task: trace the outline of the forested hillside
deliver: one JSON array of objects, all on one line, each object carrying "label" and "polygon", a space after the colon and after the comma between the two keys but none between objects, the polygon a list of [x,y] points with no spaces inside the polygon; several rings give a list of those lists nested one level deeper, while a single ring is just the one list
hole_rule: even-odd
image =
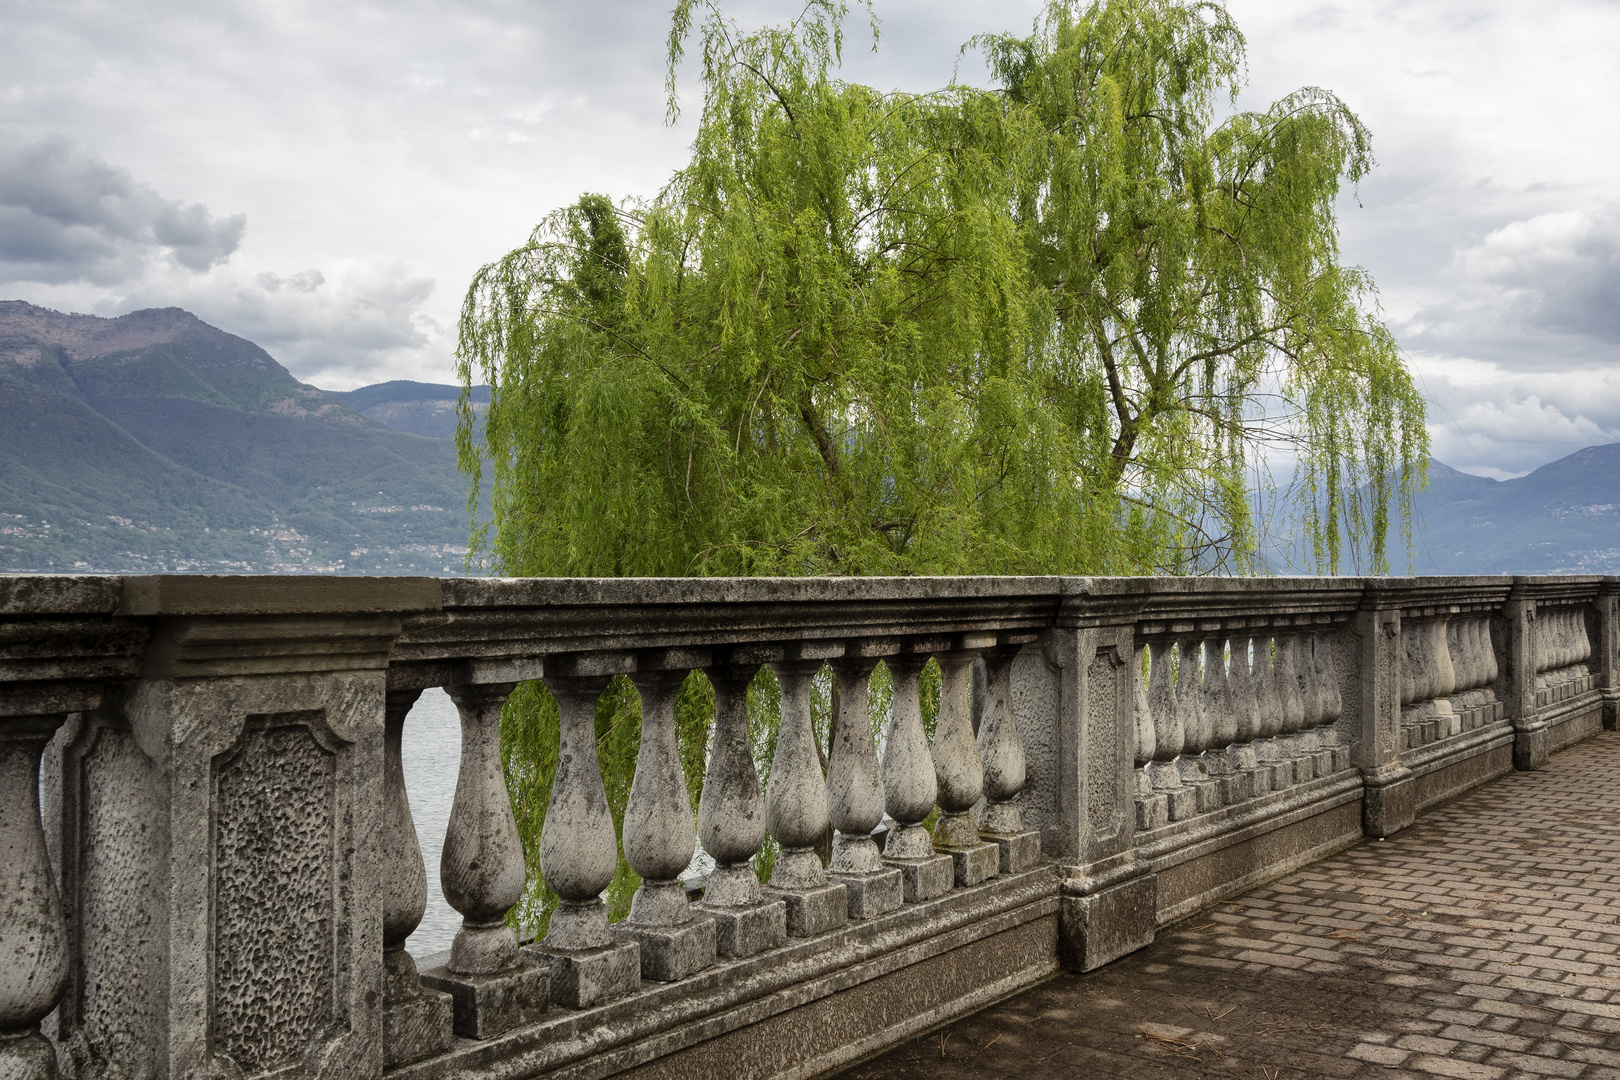
[{"label": "forested hillside", "polygon": [[[467,538],[466,484],[457,471],[452,440],[413,434],[360,414],[346,396],[302,384],[258,345],[219,330],[178,309],[145,310],[114,319],[65,314],[16,301],[0,303],[0,570],[406,573],[459,572]],[[454,401],[456,388],[415,386],[417,409],[437,395]],[[369,388],[372,408],[393,400],[387,388]]]}]

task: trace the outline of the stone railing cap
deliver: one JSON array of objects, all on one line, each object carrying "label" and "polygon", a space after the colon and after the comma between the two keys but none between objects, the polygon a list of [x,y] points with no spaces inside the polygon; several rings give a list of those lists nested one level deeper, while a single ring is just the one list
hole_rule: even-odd
[{"label": "stone railing cap", "polygon": [[113,615],[119,611],[122,595],[123,577],[108,575],[54,575],[0,574],[0,615]]},{"label": "stone railing cap", "polygon": [[205,616],[309,614],[358,614],[436,611],[442,606],[443,580],[429,577],[149,575],[123,578],[122,603],[117,613],[132,616]]}]

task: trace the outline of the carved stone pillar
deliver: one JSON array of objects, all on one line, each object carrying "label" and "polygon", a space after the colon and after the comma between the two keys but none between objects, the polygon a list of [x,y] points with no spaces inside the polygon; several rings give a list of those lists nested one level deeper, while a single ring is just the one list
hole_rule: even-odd
[{"label": "carved stone pillar", "polygon": [[1025,872],[1038,862],[1040,853],[1040,833],[1025,828],[1017,799],[1026,782],[1026,758],[1014,709],[1010,678],[1011,666],[1023,648],[1015,645],[999,647],[984,653],[982,670],[987,680],[983,714],[978,725],[978,746],[984,769],[986,802],[980,824],[980,837],[998,846],[998,872],[1003,875]]},{"label": "carved stone pillar", "polygon": [[610,933],[606,909],[599,897],[616,872],[618,846],[597,756],[595,727],[597,700],[610,678],[578,664],[548,659],[545,681],[559,705],[560,731],[558,762],[541,837],[540,864],[546,884],[560,896],[560,903],[552,913],[545,940],[529,949],[551,963],[553,999],[572,1008],[588,1008],[639,989],[642,963],[636,943]]},{"label": "carved stone pillar", "polygon": [[665,982],[680,980],[709,966],[715,961],[717,944],[714,920],[693,914],[679,876],[691,862],[696,846],[693,814],[677,747],[674,702],[687,673],[683,669],[641,671],[632,677],[640,691],[642,707],[641,740],[623,827],[625,858],[643,881],[633,897],[629,918],[613,928],[616,933],[639,944],[642,978]]},{"label": "carved stone pillar", "polygon": [[1546,721],[1540,716],[1537,701],[1537,678],[1540,667],[1538,662],[1545,650],[1539,625],[1536,601],[1530,597],[1524,583],[1516,578],[1514,587],[1503,607],[1508,626],[1509,693],[1506,712],[1515,732],[1513,756],[1514,768],[1520,771],[1532,771],[1544,766],[1551,755]]},{"label": "carved stone pillar", "polygon": [[846,887],[828,879],[816,848],[830,825],[827,785],[820,766],[810,712],[811,685],[824,660],[818,657],[801,657],[772,664],[781,686],[781,720],[766,795],[767,826],[780,847],[766,894],[786,903],[787,932],[790,937],[809,937],[847,924],[848,916]]},{"label": "carved stone pillar", "polygon": [[765,809],[747,729],[746,698],[748,686],[758,668],[757,664],[715,666],[707,670],[716,695],[716,717],[710,759],[699,807],[699,832],[705,851],[716,861],[699,908],[716,921],[720,956],[747,957],[782,945],[787,937],[786,902],[765,896],[751,861],[767,833]]},{"label": "carved stone pillar", "polygon": [[448,903],[464,917],[446,965],[421,974],[424,984],[453,996],[456,1034],[483,1040],[541,1017],[549,1004],[550,969],[520,949],[505,916],[523,895],[527,870],[521,842],[512,812],[500,754],[498,719],[514,683],[453,683],[446,688],[460,715],[462,736],[459,773],[440,863],[441,888]]},{"label": "carved stone pillar", "polygon": [[897,909],[904,901],[902,871],[886,866],[872,834],[884,816],[884,796],[882,778],[870,729],[868,681],[878,657],[853,650],[834,665],[840,690],[836,732],[829,760],[828,777],[831,822],[838,831],[829,876],[845,885],[850,919],[868,919]]},{"label": "carved stone pillar", "polygon": [[[405,613],[438,607],[441,583],[428,579],[348,579],[315,587],[283,578],[124,578],[121,614],[152,630],[139,675],[109,711],[85,726],[63,762],[64,853],[75,847],[84,862],[72,872],[80,982],[60,1015],[61,1040],[76,1047],[77,1076],[236,1077],[246,1080],[302,1072],[314,1077],[379,1076],[384,1068],[384,930],[390,887],[385,743],[388,661]],[[104,997],[108,985],[118,987],[115,1004]]]},{"label": "carved stone pillar", "polygon": [[931,751],[938,788],[938,802],[941,812],[933,834],[935,849],[952,857],[958,886],[974,886],[996,875],[999,865],[999,846],[983,841],[969,813],[983,794],[984,771],[973,733],[969,675],[977,650],[940,653],[936,658],[942,675],[940,710]]},{"label": "carved stone pillar", "polygon": [[402,758],[402,740],[405,721],[422,690],[389,690],[386,699],[384,754],[385,770],[381,849],[384,896],[383,923],[384,1006],[383,1025],[385,1068],[393,1068],[447,1051],[454,1037],[453,999],[447,994],[427,988],[420,980],[414,959],[404,946],[426,911],[427,897],[425,869],[406,790]]},{"label": "carved stone pillar", "polygon": [[954,882],[954,861],[947,855],[935,853],[930,834],[921,824],[937,803],[938,784],[922,722],[920,696],[920,675],[927,662],[927,654],[909,653],[891,657],[888,662],[893,681],[890,721],[881,767],[886,809],[896,825],[887,832],[883,854],[884,862],[902,873],[904,902],[913,903],[935,898],[949,891]]},{"label": "carved stone pillar", "polygon": [[1411,772],[1402,762],[1402,705],[1412,676],[1404,670],[1407,664],[1399,596],[1380,586],[1369,590],[1354,624],[1361,651],[1359,763],[1364,780],[1363,827],[1367,836],[1383,838],[1411,825],[1416,813],[1416,793]]},{"label": "carved stone pillar", "polygon": [[1603,723],[1605,730],[1620,730],[1620,654],[1620,611],[1620,581],[1611,578],[1604,583],[1596,602],[1599,623],[1597,672],[1603,705]]},{"label": "carved stone pillar", "polygon": [[[1058,829],[1043,830],[1042,847],[1061,864],[1059,960],[1070,970],[1089,971],[1153,942],[1156,921],[1157,878],[1137,856],[1136,815],[1131,812],[1135,694],[1135,618],[1144,584],[1128,581],[1123,594],[1066,604],[1059,626],[1041,635],[1041,653],[1047,668],[1056,672],[1056,703],[1060,736],[1056,746],[1042,752],[1056,754],[1055,800],[1062,808]],[[1153,661],[1157,662],[1170,650],[1155,646]],[[1169,685],[1168,664],[1161,664],[1163,685]],[[1166,700],[1150,692],[1149,701]]]}]

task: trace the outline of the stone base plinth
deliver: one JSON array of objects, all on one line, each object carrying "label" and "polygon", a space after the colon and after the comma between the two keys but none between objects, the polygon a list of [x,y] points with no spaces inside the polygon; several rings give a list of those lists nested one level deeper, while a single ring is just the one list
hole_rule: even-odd
[{"label": "stone base plinth", "polygon": [[823,885],[793,890],[765,888],[766,897],[784,902],[786,906],[786,936],[793,938],[811,937],[846,925],[848,920],[847,889],[841,882],[829,882]]},{"label": "stone base plinth", "polygon": [[828,876],[845,886],[848,918],[854,920],[870,919],[898,909],[904,902],[903,874],[898,869],[886,868],[865,873],[829,871]]},{"label": "stone base plinth", "polygon": [[1164,791],[1167,802],[1168,817],[1170,821],[1180,821],[1189,819],[1197,814],[1197,794],[1194,788],[1186,785]]},{"label": "stone base plinth", "polygon": [[1221,781],[1212,779],[1208,780],[1191,781],[1187,786],[1192,788],[1196,802],[1197,812],[1201,814],[1211,812],[1219,809],[1226,804],[1223,798]]},{"label": "stone base plinth", "polygon": [[610,928],[616,935],[637,945],[639,949],[642,979],[658,982],[671,982],[683,979],[713,964],[717,955],[717,929],[713,919],[702,915],[696,915],[684,924],[671,927],[645,926],[623,921]]},{"label": "stone base plinth", "polygon": [[1136,830],[1140,832],[1162,827],[1169,823],[1168,797],[1163,793],[1151,793],[1135,798]]},{"label": "stone base plinth", "polygon": [[526,946],[523,951],[551,965],[552,1000],[558,1004],[575,1009],[590,1008],[638,990],[641,982],[641,963],[639,946],[635,941],[623,940],[598,948],[571,950],[548,949],[542,944]]},{"label": "stone base plinth", "polygon": [[552,971],[547,964],[520,950],[516,965],[507,971],[491,975],[469,975],[452,973],[444,966],[421,973],[420,980],[426,987],[449,995],[452,1002],[455,1034],[466,1038],[487,1039],[513,1028],[540,1019],[545,1013],[551,999]]},{"label": "stone base plinth", "polygon": [[1154,942],[1157,908],[1156,877],[1145,875],[1086,896],[1061,896],[1059,954],[1064,966],[1075,971],[1089,971]]},{"label": "stone base plinth", "polygon": [[1550,758],[1548,729],[1543,725],[1532,729],[1516,731],[1513,753],[1513,764],[1516,771],[1532,771],[1543,767]]},{"label": "stone base plinth", "polygon": [[977,885],[997,875],[1000,861],[1000,848],[993,843],[980,843],[972,846],[962,847],[940,848],[940,853],[949,855],[953,860],[956,886],[967,887]]},{"label": "stone base plinth", "polygon": [[419,996],[386,1002],[382,1015],[385,1068],[393,1068],[435,1056],[450,1048],[454,1035],[454,1009],[451,995],[423,987]]},{"label": "stone base plinth", "polygon": [[1416,815],[1416,785],[1409,771],[1403,769],[1386,776],[1366,776],[1362,813],[1364,834],[1370,837],[1381,838],[1393,835],[1411,825]]},{"label": "stone base plinth", "polygon": [[1003,876],[1020,873],[1033,868],[1040,859],[1040,834],[1033,830],[1024,830],[1015,833],[1001,834],[987,832],[981,833],[981,838],[999,847],[998,873]]},{"label": "stone base plinth", "polygon": [[385,1069],[408,1064],[442,1053],[450,1047],[454,1037],[454,1010],[452,996],[422,985],[412,957],[401,949],[384,953],[384,995],[382,1019]]},{"label": "stone base plinth", "polygon": [[787,905],[780,899],[768,899],[761,903],[734,907],[712,907],[705,904],[694,905],[694,912],[712,919],[716,927],[718,956],[730,958],[744,958],[781,946],[787,938]]},{"label": "stone base plinth", "polygon": [[886,866],[900,871],[902,878],[902,894],[904,903],[914,903],[935,898],[949,891],[955,881],[954,862],[948,855],[938,854],[916,859],[884,858]]}]

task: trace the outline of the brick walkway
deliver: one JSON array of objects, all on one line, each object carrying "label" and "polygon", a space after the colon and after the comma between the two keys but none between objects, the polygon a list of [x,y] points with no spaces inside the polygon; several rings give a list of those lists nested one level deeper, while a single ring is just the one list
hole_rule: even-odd
[{"label": "brick walkway", "polygon": [[1153,946],[1086,976],[1064,975],[850,1070],[848,1080],[991,1078],[1379,1077],[1620,1078],[1620,734],[1604,733],[1553,758],[1542,772],[1510,775],[1426,816],[1394,839],[1363,844],[1162,931]]}]

